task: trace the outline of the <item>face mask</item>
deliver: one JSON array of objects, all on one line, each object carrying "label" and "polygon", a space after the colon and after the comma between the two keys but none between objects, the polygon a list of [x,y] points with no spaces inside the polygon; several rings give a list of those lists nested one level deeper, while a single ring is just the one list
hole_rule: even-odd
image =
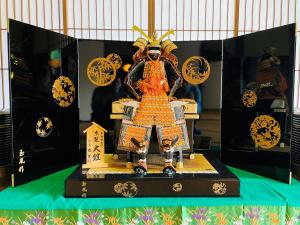
[{"label": "face mask", "polygon": [[156,60],[160,57],[161,53],[160,49],[156,47],[150,47],[147,52],[148,57],[152,60]]}]

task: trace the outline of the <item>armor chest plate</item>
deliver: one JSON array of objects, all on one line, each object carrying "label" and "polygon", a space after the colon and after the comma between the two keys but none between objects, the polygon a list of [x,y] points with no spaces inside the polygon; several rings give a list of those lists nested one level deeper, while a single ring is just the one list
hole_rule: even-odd
[{"label": "armor chest plate", "polygon": [[[149,78],[152,64],[150,61],[146,61],[145,64],[143,74],[143,78],[146,79],[144,78]],[[165,77],[166,75],[166,74],[164,66],[164,62],[162,61],[158,62],[160,63],[160,68],[164,75]]]}]

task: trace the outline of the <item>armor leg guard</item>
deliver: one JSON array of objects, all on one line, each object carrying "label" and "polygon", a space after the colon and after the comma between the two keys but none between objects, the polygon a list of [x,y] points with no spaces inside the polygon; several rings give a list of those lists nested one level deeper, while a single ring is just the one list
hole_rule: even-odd
[{"label": "armor leg guard", "polygon": [[147,151],[145,150],[146,151],[140,150],[137,151],[138,157],[138,165],[134,167],[134,170],[137,175],[141,175],[142,176],[146,174],[147,172],[147,162],[146,164],[147,156]]},{"label": "armor leg guard", "polygon": [[173,161],[173,154],[174,150],[172,149],[173,150],[166,151],[164,152],[165,158],[165,162],[163,172],[169,176],[173,176],[176,172],[176,171],[172,163]]}]

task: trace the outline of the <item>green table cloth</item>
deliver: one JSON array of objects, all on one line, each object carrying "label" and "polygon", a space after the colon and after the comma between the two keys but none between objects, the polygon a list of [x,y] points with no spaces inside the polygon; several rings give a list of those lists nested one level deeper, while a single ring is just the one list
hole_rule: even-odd
[{"label": "green table cloth", "polygon": [[72,167],[24,185],[13,188],[6,189],[0,193],[0,225],[20,224],[25,225],[33,224],[36,225],[53,224],[60,225],[67,224],[82,225],[86,224],[93,225],[109,224],[113,225],[124,224],[128,225],[153,224],[160,224],[173,225],[177,224],[224,225],[230,224],[237,225],[265,225],[272,224],[276,225],[281,224],[293,225],[300,224],[300,183],[294,179],[290,185],[262,177],[240,170],[233,168],[229,169],[240,178],[241,186],[241,197],[209,198],[192,197],[173,198],[92,198],[88,199],[74,198],[68,199],[63,197],[64,187],[64,180],[76,167]]}]

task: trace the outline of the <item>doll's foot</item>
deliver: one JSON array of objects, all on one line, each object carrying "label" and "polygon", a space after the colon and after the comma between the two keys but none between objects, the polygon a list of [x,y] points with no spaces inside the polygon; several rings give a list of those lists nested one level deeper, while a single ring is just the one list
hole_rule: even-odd
[{"label": "doll's foot", "polygon": [[139,165],[134,167],[134,172],[135,170],[136,175],[141,176],[143,176],[147,174],[147,170],[142,166]]},{"label": "doll's foot", "polygon": [[171,163],[167,163],[166,165],[165,163],[165,166],[163,170],[163,173],[169,176],[174,176],[176,174],[176,170],[175,169]]},{"label": "doll's foot", "polygon": [[143,162],[139,162],[137,166],[134,167],[134,170],[136,174],[142,176],[147,174],[147,164]]}]

